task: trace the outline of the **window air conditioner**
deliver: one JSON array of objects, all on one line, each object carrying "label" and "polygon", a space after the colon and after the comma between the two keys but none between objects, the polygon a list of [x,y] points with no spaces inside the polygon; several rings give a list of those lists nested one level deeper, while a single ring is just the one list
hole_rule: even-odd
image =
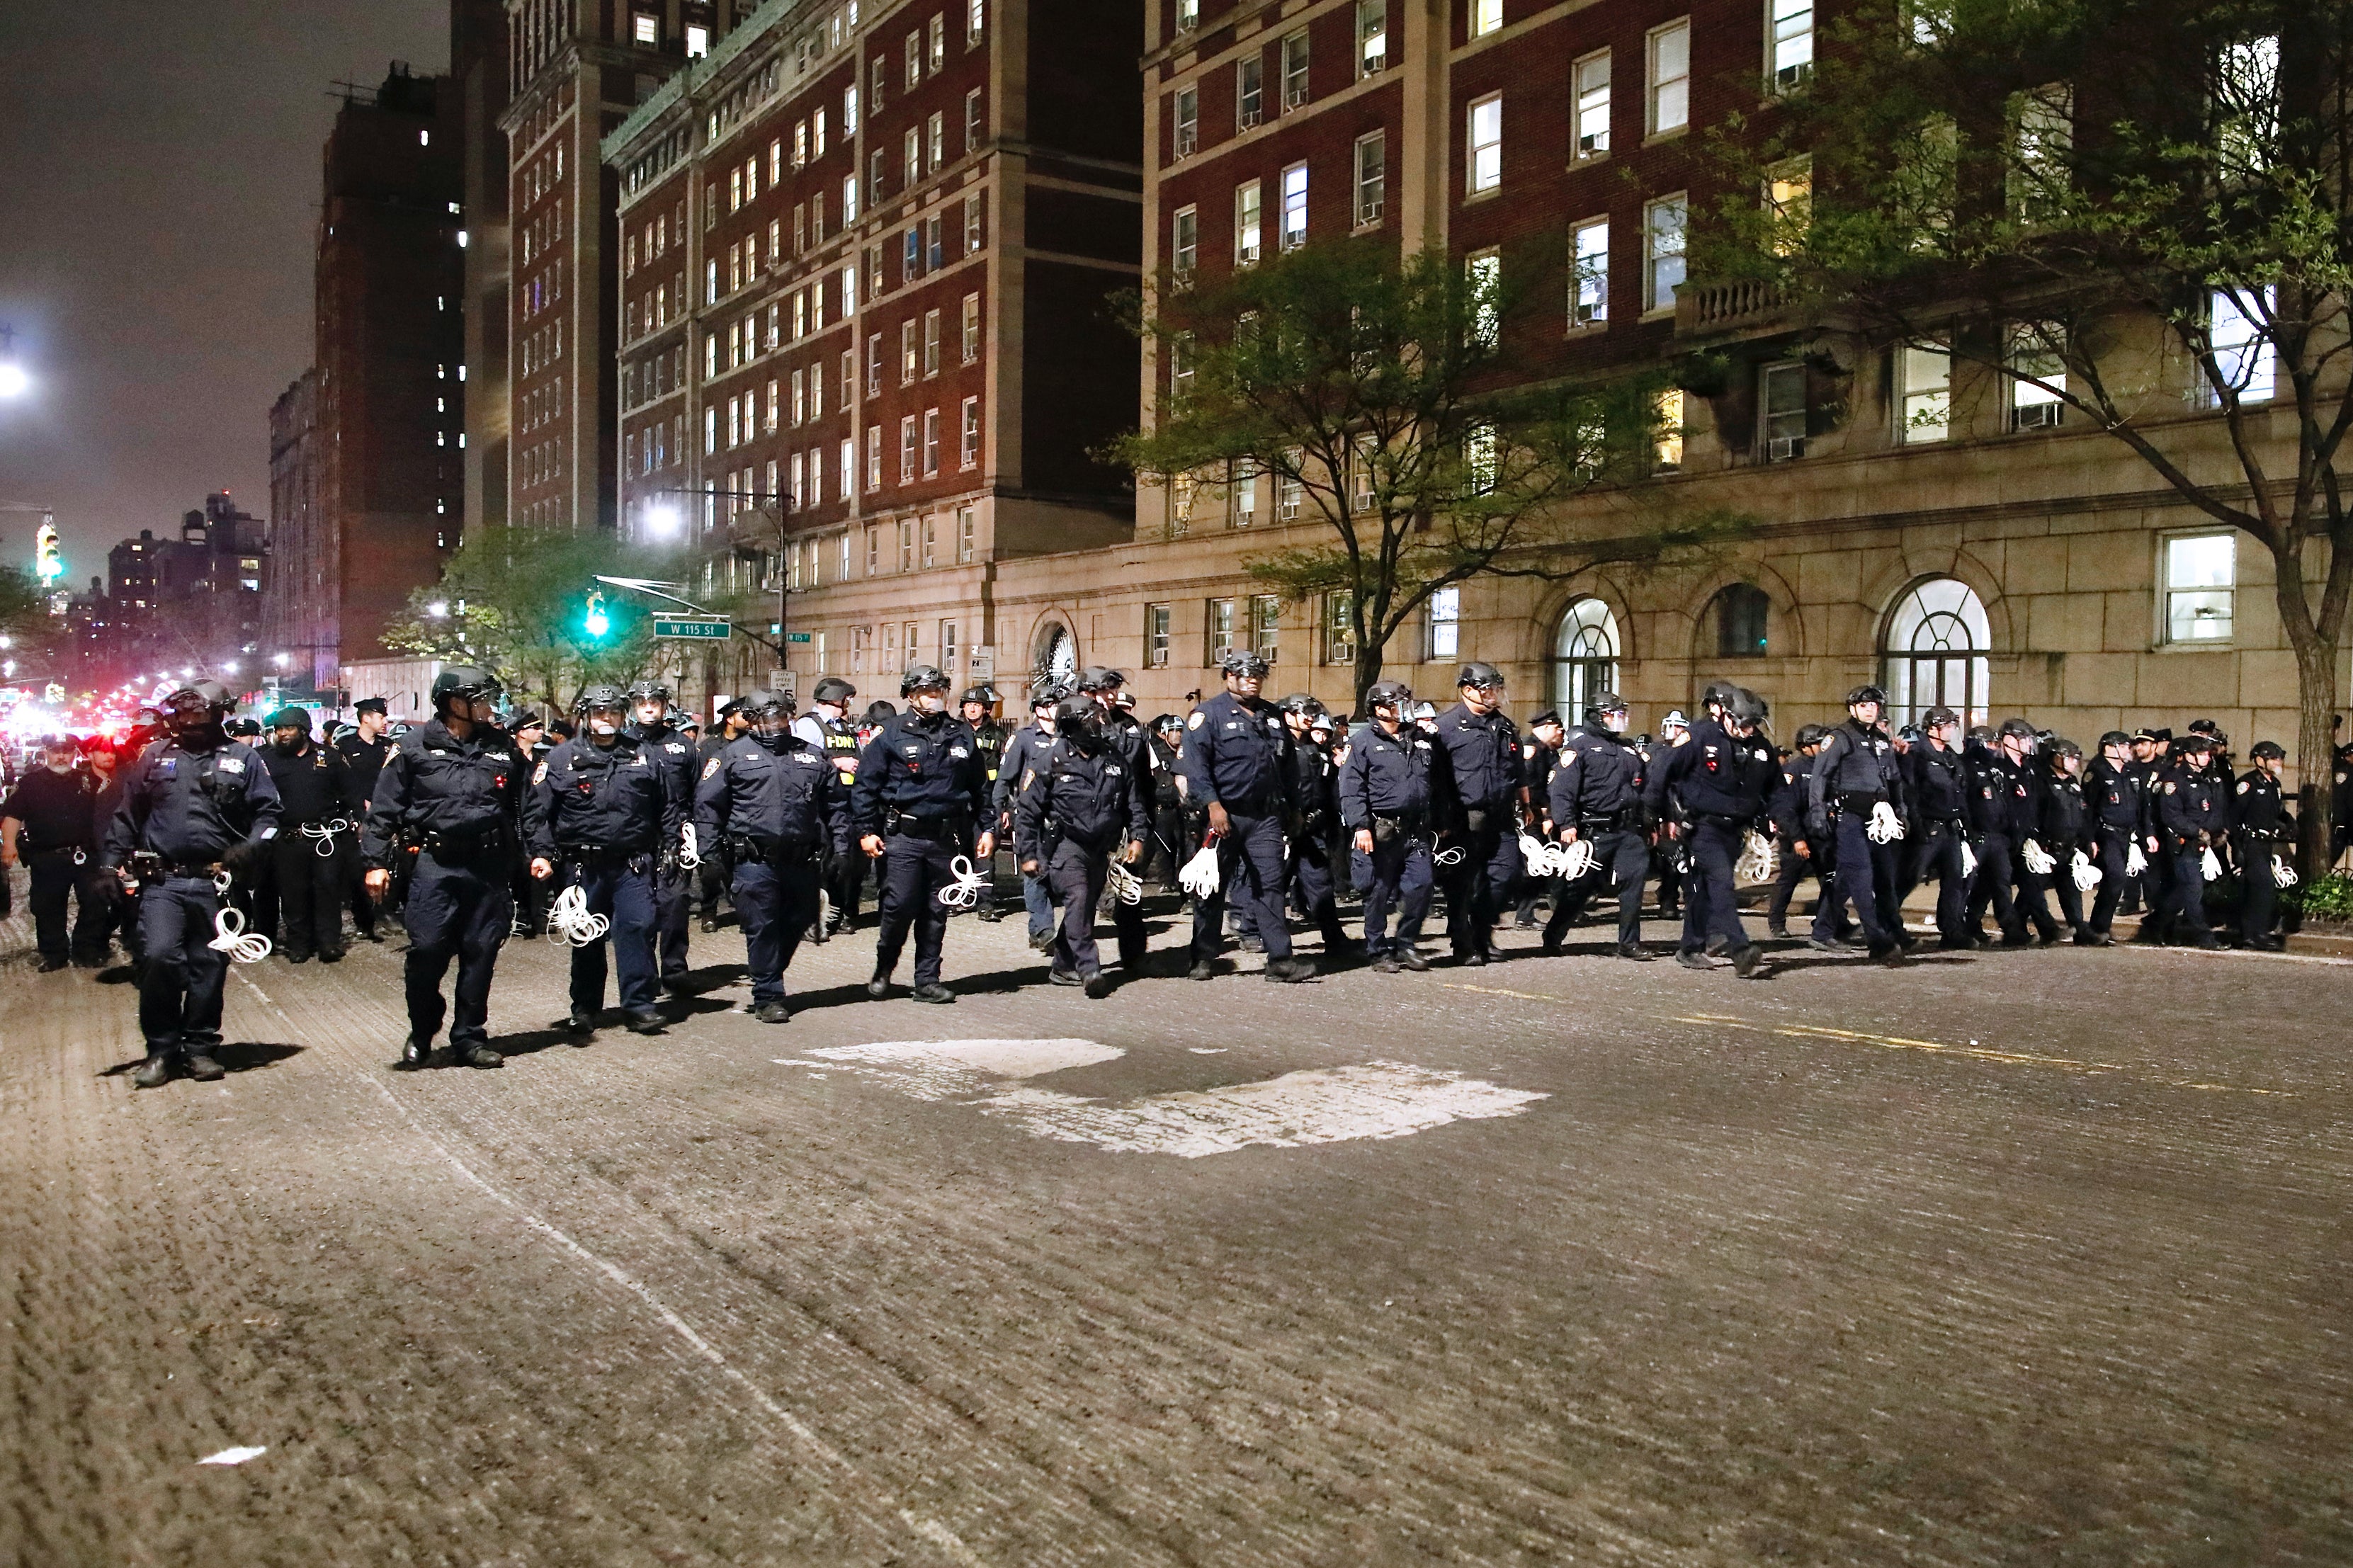
[{"label": "window air conditioner", "polygon": [[1239,110],[1237,117],[1238,127],[1246,130],[1259,125],[1261,121],[1262,110],[1251,109]]},{"label": "window air conditioner", "polygon": [[1778,461],[1804,457],[1806,449],[1806,437],[1784,437],[1771,438],[1767,444],[1767,461]]},{"label": "window air conditioner", "polygon": [[2022,430],[2055,427],[2060,425],[2063,405],[2054,402],[2019,406],[2013,410],[2013,426],[2015,429]]}]

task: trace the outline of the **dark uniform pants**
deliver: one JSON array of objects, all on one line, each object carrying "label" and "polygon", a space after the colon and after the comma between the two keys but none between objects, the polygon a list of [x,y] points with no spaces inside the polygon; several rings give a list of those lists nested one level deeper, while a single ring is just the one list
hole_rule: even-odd
[{"label": "dark uniform pants", "polygon": [[895,968],[912,928],[915,946],[914,984],[922,985],[939,983],[948,910],[939,900],[938,892],[954,882],[953,860],[969,852],[970,845],[958,839],[923,837],[900,832],[888,837],[881,863],[875,973],[887,975]]},{"label": "dark uniform pants", "polygon": [[282,926],[282,946],[289,956],[342,953],[344,868],[332,842],[327,841],[328,856],[319,854],[322,841],[303,835],[299,825],[290,825],[273,840],[270,851],[270,878]]},{"label": "dark uniform pants", "polygon": [[2006,941],[2023,937],[2024,924],[2012,899],[2012,878],[2016,853],[2011,837],[2005,833],[1986,833],[1974,846],[1978,863],[1970,888],[1968,910],[1969,934],[1981,940],[1985,938],[1984,915],[1990,903],[1998,926]]},{"label": "dark uniform pants", "polygon": [[[25,857],[29,882],[28,902],[35,922],[37,951],[46,959],[68,959],[92,963],[101,961],[107,952],[110,912],[94,859],[76,866],[71,847],[32,852]],[[69,948],[67,907],[69,895],[76,902]]]},{"label": "dark uniform pants", "polygon": [[2211,935],[2203,905],[2205,881],[2201,850],[2193,840],[2178,841],[2172,846],[2165,907],[2166,934],[2169,940],[2197,939]]},{"label": "dark uniform pants", "polygon": [[1767,900],[1767,918],[1769,930],[1785,926],[1788,913],[1799,884],[1810,875],[1817,882],[1816,911],[1831,899],[1826,876],[1810,855],[1800,855],[1796,848],[1799,841],[1785,832],[1776,832],[1777,861],[1775,884]]},{"label": "dark uniform pants", "polygon": [[1545,925],[1542,940],[1547,945],[1557,945],[1571,924],[1579,919],[1606,883],[1615,890],[1619,905],[1618,942],[1639,942],[1641,936],[1641,908],[1643,888],[1650,864],[1650,846],[1641,833],[1618,828],[1594,833],[1588,839],[1596,859],[1590,872],[1567,886]]},{"label": "dark uniform pants", "polygon": [[209,876],[171,876],[143,881],[139,904],[141,941],[145,958],[141,982],[140,1023],[150,1053],[207,1048],[219,1043],[227,953],[209,947],[216,935],[214,921],[222,901]]},{"label": "dark uniform pants", "polygon": [[846,929],[855,928],[870,859],[860,846],[857,834],[845,834],[838,837],[831,869],[825,885],[833,918]]},{"label": "dark uniform pants", "polygon": [[[2045,896],[2047,892],[2058,892],[2064,878],[2064,891],[2058,894],[2063,913],[2068,909],[2074,891],[2065,861],[2048,875],[2029,869],[2023,857],[2024,839],[2020,840],[2011,874],[2017,891],[2014,901],[2021,931],[2030,924],[2045,941],[2055,940],[2058,929]],[[2073,905],[2080,917],[2080,902]],[[2050,847],[2044,844],[2045,853],[2051,853]]]},{"label": "dark uniform pants", "polygon": [[694,872],[683,868],[673,868],[667,871],[657,869],[653,874],[659,935],[660,977],[666,980],[683,976],[688,969],[689,925],[692,909]]},{"label": "dark uniform pants", "polygon": [[1286,884],[1282,821],[1276,816],[1249,816],[1229,812],[1229,830],[1219,842],[1219,889],[1208,899],[1196,900],[1192,950],[1198,960],[1217,956],[1224,910],[1229,900],[1262,942],[1270,961],[1290,959],[1293,948],[1282,907]]},{"label": "dark uniform pants", "polygon": [[1832,879],[1813,919],[1812,934],[1817,941],[1834,940],[1842,906],[1850,900],[1868,942],[1875,948],[1894,943],[1903,927],[1894,911],[1895,858],[1893,844],[1878,844],[1868,837],[1869,816],[1852,810],[1841,812],[1832,826],[1836,847]]},{"label": "dark uniform pants", "polygon": [[754,1008],[786,997],[783,976],[799,944],[818,916],[820,872],[814,854],[772,861],[751,858],[734,868],[731,893],[744,932]]},{"label": "dark uniform pants", "polygon": [[1967,935],[1968,900],[1971,878],[1963,871],[1964,834],[1958,824],[1940,823],[1928,826],[1919,842],[1914,865],[1918,878],[1933,870],[1937,879],[1936,925],[1941,938],[1955,939]]},{"label": "dark uniform pants", "polygon": [[[1418,940],[1431,900],[1434,882],[1430,844],[1419,834],[1401,828],[1385,842],[1377,837],[1374,851],[1351,850],[1352,880],[1364,898],[1364,935],[1367,958],[1410,950]],[[1399,913],[1394,935],[1388,931],[1388,913],[1394,906]]]},{"label": "dark uniform pants", "polygon": [[2135,836],[2130,829],[2102,826],[2096,828],[2096,863],[2104,875],[2094,895],[2087,926],[2095,935],[2110,935],[2114,918],[2126,894],[2136,879],[2128,878],[2126,868]]},{"label": "dark uniform pants", "polygon": [[1459,836],[1450,847],[1462,849],[1463,859],[1446,869],[1447,931],[1451,947],[1457,957],[1472,953],[1491,954],[1494,922],[1519,867],[1516,835],[1492,827]]},{"label": "dark uniform pants", "polygon": [[606,916],[611,924],[607,939],[572,949],[570,996],[574,1013],[596,1014],[603,1008],[607,974],[607,945],[613,949],[612,967],[617,970],[620,1005],[628,1012],[652,1010],[659,995],[655,951],[659,917],[656,880],[650,854],[579,864],[575,873],[576,885],[583,889],[588,912]]},{"label": "dark uniform pants", "polygon": [[512,905],[508,859],[501,854],[462,863],[443,863],[427,851],[415,855],[404,921],[411,941],[405,958],[405,985],[411,1036],[421,1043],[430,1041],[438,1031],[446,1011],[439,986],[453,957],[458,962],[449,1042],[460,1047],[487,1042],[488,1004],[498,951],[510,931]]},{"label": "dark uniform pants", "polygon": [[1690,868],[1684,879],[1684,926],[1680,945],[1683,952],[1702,952],[1710,934],[1721,934],[1731,948],[1746,947],[1748,942],[1736,904],[1734,866],[1743,848],[1744,828],[1739,825],[1702,818],[1686,826],[1691,858]]},{"label": "dark uniform pants", "polygon": [[1107,877],[1108,857],[1066,838],[1056,845],[1044,872],[1062,910],[1060,925],[1055,935],[1052,953],[1054,968],[1092,977],[1100,969],[1100,956],[1093,934],[1095,916]]},{"label": "dark uniform pants", "polygon": [[2251,944],[2270,935],[2276,910],[2277,889],[2273,868],[2274,854],[2288,852],[2287,844],[2249,838],[2240,841],[2238,858],[2241,864],[2242,904],[2240,913],[2242,939]]},{"label": "dark uniform pants", "polygon": [[1293,880],[1308,919],[1314,921],[1322,935],[1326,954],[1338,957],[1348,940],[1337,910],[1336,895],[1327,846],[1321,837],[1304,837],[1293,844]]}]

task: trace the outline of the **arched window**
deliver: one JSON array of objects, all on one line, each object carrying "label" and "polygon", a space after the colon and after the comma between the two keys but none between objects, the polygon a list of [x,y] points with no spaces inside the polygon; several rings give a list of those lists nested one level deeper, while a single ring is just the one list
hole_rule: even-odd
[{"label": "arched window", "polygon": [[1075,639],[1067,628],[1057,623],[1050,623],[1040,631],[1033,671],[1040,682],[1068,686],[1074,684],[1078,670]]},{"label": "arched window", "polygon": [[1553,702],[1566,722],[1572,727],[1582,721],[1584,709],[1600,693],[1617,689],[1620,647],[1619,629],[1613,615],[1602,600],[1589,597],[1574,602],[1561,617],[1555,641]]},{"label": "arched window", "polygon": [[1711,603],[1707,618],[1715,626],[1717,657],[1724,658],[1764,658],[1767,653],[1767,622],[1770,602],[1765,592],[1750,583],[1735,583],[1722,589]]},{"label": "arched window", "polygon": [[1966,584],[1952,578],[1929,578],[1915,584],[1900,596],[1888,620],[1883,645],[1883,680],[1890,698],[1887,721],[1893,724],[1917,722],[1921,713],[1936,705],[1953,708],[1968,726],[1988,722],[1989,698],[1989,625],[1981,601]]}]

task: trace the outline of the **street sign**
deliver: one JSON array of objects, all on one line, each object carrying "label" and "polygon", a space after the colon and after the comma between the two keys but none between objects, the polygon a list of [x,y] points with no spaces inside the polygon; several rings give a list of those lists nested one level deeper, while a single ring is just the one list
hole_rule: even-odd
[{"label": "street sign", "polygon": [[788,644],[804,645],[811,643],[812,634],[805,631],[787,632],[785,638]]},{"label": "street sign", "polygon": [[656,617],[652,620],[653,634],[659,640],[727,640],[732,635],[732,622],[725,617],[691,619]]}]

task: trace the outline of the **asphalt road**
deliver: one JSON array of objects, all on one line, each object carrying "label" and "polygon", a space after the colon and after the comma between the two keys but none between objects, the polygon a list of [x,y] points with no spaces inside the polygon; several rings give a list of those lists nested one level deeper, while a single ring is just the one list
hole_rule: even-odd
[{"label": "asphalt road", "polygon": [[559,1043],[564,954],[543,942],[509,946],[493,1006],[505,1069],[396,1074],[399,956],[363,946],[339,967],[241,966],[229,982],[227,1081],[135,1092],[133,995],[83,971],[34,974],[21,913],[0,942],[0,1563],[19,1564],[1257,1563],[2343,1564],[2353,1561],[2351,965],[2326,961],[2074,948],[1936,957],[1887,972],[1805,954],[1761,982],[1529,950],[1485,970],[1339,974],[1307,987],[1153,978],[1100,1003],[1049,987],[1016,922],[952,925],[953,1009],[863,998],[870,934],[804,952],[791,1025],[744,1016],[736,933],[694,939],[704,994],[668,1037]]}]

